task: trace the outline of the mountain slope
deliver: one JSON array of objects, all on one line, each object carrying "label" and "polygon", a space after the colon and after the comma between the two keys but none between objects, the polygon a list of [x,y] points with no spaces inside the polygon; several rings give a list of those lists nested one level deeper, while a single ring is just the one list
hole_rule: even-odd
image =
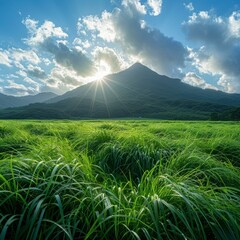
[{"label": "mountain slope", "polygon": [[156,99],[179,100],[185,100],[207,102],[220,104],[237,106],[240,105],[240,94],[229,94],[219,91],[208,89],[203,89],[186,84],[179,79],[174,79],[160,75],[139,63],[137,63],[124,71],[104,77],[105,80],[93,82],[79,87],[62,95],[47,101],[49,103],[57,102],[65,99],[74,97],[89,98],[95,97],[98,100],[103,100],[103,90],[106,98],[112,99],[117,98],[123,101],[130,97],[137,98],[152,98]]},{"label": "mountain slope", "polygon": [[205,90],[183,83],[178,79],[174,79],[162,76],[142,65],[137,63],[126,70],[115,74],[110,75],[101,80],[89,83],[66,93],[64,95],[58,96],[49,100],[43,104],[32,104],[26,107],[5,110],[0,113],[0,118],[95,118],[118,117],[149,117],[167,119],[208,119],[213,112],[219,113],[228,112],[240,105],[240,94],[228,94],[220,91],[210,90]]},{"label": "mountain slope", "polygon": [[12,107],[18,107],[27,105],[33,103],[39,103],[44,102],[48,100],[57,96],[57,95],[51,92],[43,92],[45,93],[40,93],[36,95],[31,95],[27,96],[17,97],[5,95],[0,93],[0,109]]}]

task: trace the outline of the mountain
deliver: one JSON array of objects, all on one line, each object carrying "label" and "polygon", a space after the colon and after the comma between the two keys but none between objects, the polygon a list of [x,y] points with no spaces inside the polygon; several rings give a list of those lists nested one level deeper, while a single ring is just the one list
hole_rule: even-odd
[{"label": "mountain", "polygon": [[32,104],[26,107],[5,110],[0,113],[0,118],[85,118],[130,117],[146,117],[166,119],[209,119],[212,113],[220,114],[225,113],[229,114],[240,105],[240,94],[229,94],[219,91],[194,87],[184,83],[179,79],[175,79],[160,75],[139,63],[137,63],[124,71],[106,76],[104,79],[92,82],[79,87],[60,96],[55,97],[41,104]]},{"label": "mountain", "polygon": [[[160,75],[140,63],[136,63],[126,70],[116,74],[108,75],[105,80],[93,82],[79,87],[60,96],[51,99],[46,103],[54,103],[69,98],[77,97],[86,98],[92,98],[96,93],[96,99],[103,100],[102,87],[103,87],[106,98],[112,99],[117,98],[125,102],[131,95],[134,98],[143,98],[141,99],[149,98],[171,100],[185,100],[207,102],[228,105],[240,105],[240,94],[230,94],[210,89],[203,89],[186,84],[179,79],[175,79]],[[116,96],[114,98],[114,91]]]},{"label": "mountain", "polygon": [[57,96],[57,95],[51,92],[43,92],[45,93],[40,93],[36,95],[32,95],[17,97],[6,95],[0,93],[0,109],[12,107],[18,107],[27,105],[33,103],[39,103],[44,102],[48,100]]}]

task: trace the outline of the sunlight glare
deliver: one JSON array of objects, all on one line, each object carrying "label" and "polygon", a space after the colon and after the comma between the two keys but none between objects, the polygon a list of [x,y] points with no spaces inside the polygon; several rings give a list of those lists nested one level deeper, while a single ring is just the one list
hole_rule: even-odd
[{"label": "sunlight glare", "polygon": [[98,66],[97,72],[94,78],[96,79],[94,80],[102,80],[104,77],[105,76],[111,73],[111,68],[107,62],[105,61],[100,61],[99,65]]}]

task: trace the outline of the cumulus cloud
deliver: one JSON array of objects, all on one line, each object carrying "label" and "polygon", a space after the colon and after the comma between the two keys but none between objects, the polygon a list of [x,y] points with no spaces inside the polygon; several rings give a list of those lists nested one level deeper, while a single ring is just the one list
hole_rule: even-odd
[{"label": "cumulus cloud", "polygon": [[41,61],[36,52],[32,50],[25,50],[18,48],[19,49],[12,48],[10,51],[10,56],[12,59],[14,63],[17,67],[21,66],[21,64],[23,61],[32,63],[33,64],[39,64]]},{"label": "cumulus cloud", "polygon": [[117,8],[111,13],[104,11],[100,17],[96,16],[88,16],[82,19],[82,24],[86,26],[88,30],[96,33],[98,37],[108,42],[118,43],[129,58],[133,58],[142,63],[145,64],[160,73],[175,77],[180,75],[179,68],[183,68],[184,66],[185,59],[188,53],[184,46],[179,42],[178,42],[173,39],[166,36],[157,29],[150,28],[141,18],[139,12],[144,13],[143,8],[141,8],[139,1],[123,1],[123,8],[119,9]]},{"label": "cumulus cloud", "polygon": [[240,11],[236,12],[235,10],[229,18],[229,25],[230,31],[234,37],[235,36],[237,38],[239,38],[240,36]]},{"label": "cumulus cloud", "polygon": [[[144,4],[139,0],[122,0],[122,6],[127,10],[129,14],[134,15],[138,14],[137,13],[141,15],[145,15],[148,13],[153,16],[158,16],[161,12],[162,4],[162,0],[146,0],[148,1]],[[147,11],[150,10],[150,12]]]},{"label": "cumulus cloud", "polygon": [[74,71],[66,69],[60,66],[55,66],[51,71],[48,77],[42,80],[43,86],[41,86],[41,90],[44,91],[51,91],[55,92],[59,94],[62,94],[66,92],[66,89],[71,90],[83,84],[84,84],[85,79],[78,77]]},{"label": "cumulus cloud", "polygon": [[198,87],[205,89],[211,89],[218,90],[217,88],[212,85],[208,83],[202,78],[193,72],[187,72],[185,76],[182,81],[185,83],[189,84],[193,86]]},{"label": "cumulus cloud", "polygon": [[162,4],[162,0],[148,0],[147,2],[150,7],[152,8],[152,12],[150,14],[154,16],[158,16],[161,12]]},{"label": "cumulus cloud", "polygon": [[78,31],[82,31],[81,30],[84,26],[89,31],[97,32],[99,37],[103,39],[108,42],[113,42],[116,38],[116,33],[114,24],[112,21],[112,14],[106,11],[104,11],[101,16],[101,18],[100,18],[97,16],[92,16],[92,15],[84,17],[83,19],[79,19],[78,24]]},{"label": "cumulus cloud", "polygon": [[85,77],[85,76],[94,75],[95,71],[94,65],[91,60],[80,51],[76,48],[68,48],[66,40],[63,40],[69,36],[59,27],[56,27],[55,24],[49,21],[45,21],[39,28],[37,22],[28,18],[23,22],[29,30],[30,37],[25,40],[28,45],[40,48],[46,52],[53,54],[57,63],[63,67],[68,69],[73,70],[77,73],[77,75]]},{"label": "cumulus cloud", "polygon": [[53,48],[48,50],[53,54],[54,54],[56,62],[62,66],[75,71],[79,76],[86,77],[94,74],[96,70],[93,62],[80,51],[77,50],[79,49],[74,48],[70,49],[65,45],[61,43],[58,43],[60,44],[54,46]]},{"label": "cumulus cloud", "polygon": [[55,80],[55,82],[59,82],[67,84],[73,86],[78,86],[82,84],[82,83],[78,76],[76,76],[75,72],[68,70],[67,72],[65,69],[57,67],[55,67],[51,72],[50,79]]},{"label": "cumulus cloud", "polygon": [[75,38],[73,42],[73,45],[78,46],[80,46],[84,49],[90,48],[91,47],[91,43],[87,40],[84,41],[79,38]]},{"label": "cumulus cloud", "polygon": [[183,26],[184,31],[189,39],[193,41],[197,41],[203,45],[197,49],[190,49],[190,57],[193,62],[193,65],[197,67],[200,72],[209,74],[220,77],[218,83],[222,88],[224,90],[230,92],[235,92],[240,91],[239,85],[240,77],[240,70],[239,66],[240,58],[240,37],[238,24],[240,13],[238,12],[234,12],[227,18],[218,17],[208,12],[199,12],[198,14],[194,13],[189,19],[189,21],[184,23]]},{"label": "cumulus cloud", "polygon": [[[135,14],[137,12],[141,14],[145,14],[147,13],[146,8],[147,7],[143,4],[142,4],[140,0],[122,0],[122,4],[127,11],[128,11],[132,14]],[[150,0],[150,2],[155,2],[155,0]],[[151,4],[154,5],[154,4],[155,3]]]},{"label": "cumulus cloud", "polygon": [[27,77],[27,73],[22,69],[21,69],[17,71],[16,74],[22,77]]},{"label": "cumulus cloud", "polygon": [[191,1],[189,4],[184,3],[185,8],[189,10],[190,11],[194,11],[194,7]]},{"label": "cumulus cloud", "polygon": [[223,87],[223,89],[227,92],[233,93],[235,92],[239,92],[240,90],[240,84],[239,77],[236,77],[223,74],[220,78],[218,82],[218,85]]},{"label": "cumulus cloud", "polygon": [[37,66],[29,65],[27,69],[27,72],[26,72],[29,77],[33,77],[39,79],[43,79],[47,77],[47,76],[44,70]]},{"label": "cumulus cloud", "polygon": [[33,36],[35,33],[37,29],[38,21],[35,20],[30,18],[31,17],[27,17],[26,19],[21,22],[26,26],[29,31],[29,33]]},{"label": "cumulus cloud", "polygon": [[36,90],[37,91],[38,91],[40,86],[41,86],[41,84],[31,79],[30,77],[26,76],[26,78],[25,76],[23,80],[26,84],[27,83],[30,85],[35,86]]},{"label": "cumulus cloud", "polygon": [[13,66],[11,64],[11,60],[10,60],[8,55],[9,55],[8,51],[1,49],[0,50],[0,64],[5,65],[9,67]]},{"label": "cumulus cloud", "polygon": [[93,53],[95,61],[95,62],[97,65],[101,65],[102,63],[103,62],[109,66],[109,72],[112,73],[117,72],[123,69],[124,65],[124,61],[119,56],[113,49],[107,47],[101,48],[103,47],[97,47],[94,51]]},{"label": "cumulus cloud", "polygon": [[45,21],[39,28],[38,25],[38,21],[33,20],[33,19],[28,18],[23,21],[23,22],[29,31],[29,33],[30,37],[26,39],[25,40],[26,43],[31,46],[37,46],[40,44],[44,43],[45,40],[49,38],[60,38],[60,39],[69,37],[68,36],[68,34],[64,32],[61,28],[62,27],[56,27],[54,23],[50,21]]},{"label": "cumulus cloud", "polygon": [[15,65],[16,67],[20,68],[24,68],[22,64],[24,62],[30,62],[33,64],[39,64],[41,61],[35,51],[31,50],[24,50],[20,48],[11,48],[7,50],[4,50],[0,49],[0,64],[7,65],[5,66],[11,67]]},{"label": "cumulus cloud", "polygon": [[17,83],[12,80],[7,80],[8,84],[3,87],[2,90],[3,93],[8,95],[25,96],[31,94],[36,94],[38,92],[35,88],[31,87],[27,87],[23,84],[21,84]]}]

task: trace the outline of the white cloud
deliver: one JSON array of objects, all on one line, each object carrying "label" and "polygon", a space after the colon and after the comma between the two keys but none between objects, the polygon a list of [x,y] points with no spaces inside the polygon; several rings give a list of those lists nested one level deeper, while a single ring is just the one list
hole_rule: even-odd
[{"label": "white cloud", "polygon": [[65,84],[76,87],[74,86],[80,86],[82,83],[80,78],[76,75],[74,71],[63,69],[65,68],[58,67],[54,67],[56,68],[52,69],[50,77],[51,78],[55,80],[57,81],[55,82],[60,82]]},{"label": "white cloud", "polygon": [[162,4],[162,0],[148,0],[147,2],[150,7],[152,8],[152,12],[150,14],[154,16],[158,16],[161,12]]},{"label": "white cloud", "polygon": [[205,89],[211,89],[218,90],[217,88],[210,84],[205,81],[204,79],[197,75],[193,72],[188,72],[185,76],[182,81],[185,83],[189,84],[193,86],[198,87]]},{"label": "white cloud", "polygon": [[228,76],[224,74],[222,74],[218,82],[218,85],[222,87],[225,91],[231,93],[235,93],[237,89],[239,92],[240,90],[240,83],[239,78],[237,78],[233,76]]},{"label": "white cloud", "polygon": [[91,43],[87,40],[84,41],[79,38],[75,38],[73,42],[73,45],[78,46],[80,46],[84,49],[90,48],[91,47]]},{"label": "white cloud", "polygon": [[233,12],[231,16],[229,18],[229,27],[232,34],[234,36],[238,38],[240,37],[240,11],[236,12]]},{"label": "white cloud", "polygon": [[23,69],[25,67],[21,64],[23,64],[23,62],[30,62],[33,64],[39,64],[41,61],[37,54],[32,50],[25,50],[18,48],[19,49],[14,48],[10,48],[12,49],[4,50],[0,49],[0,64],[6,65],[6,66],[10,67],[14,65],[19,68]]},{"label": "white cloud", "polygon": [[65,93],[67,90],[71,90],[83,84],[87,80],[82,78],[78,77],[74,71],[66,69],[60,66],[57,66],[52,69],[50,74],[49,74],[48,78],[42,80],[43,86],[41,86],[41,90],[44,91],[52,91],[56,93],[61,94]]},{"label": "white cloud", "polygon": [[26,77],[22,80],[25,82],[31,85],[35,86],[39,88],[40,87],[40,83],[37,82],[33,80],[29,77]]},{"label": "white cloud", "polygon": [[46,20],[40,27],[36,27],[38,26],[38,22],[32,19],[28,18],[24,21],[23,22],[29,31],[30,37],[27,39],[25,39],[26,43],[31,46],[38,46],[39,44],[43,44],[46,39],[51,38],[58,38],[63,39],[68,37],[68,34],[63,31],[61,27],[56,27],[54,23]]},{"label": "white cloud", "polygon": [[162,0],[147,0],[144,4],[139,0],[122,0],[122,5],[125,10],[126,11],[127,11],[129,15],[133,16],[140,15],[144,15],[149,14],[152,16],[157,16],[161,13],[162,5]]},{"label": "white cloud", "polygon": [[239,81],[240,83],[240,70],[239,66],[240,58],[240,36],[238,33],[238,17],[236,17],[237,12],[233,12],[229,18],[224,18],[216,16],[208,12],[199,12],[201,13],[191,15],[188,22],[183,23],[183,28],[188,38],[193,41],[197,41],[202,44],[202,47],[190,50],[190,56],[193,65],[197,67],[200,72],[210,74],[214,76],[218,76],[219,78],[218,84],[222,87],[224,91],[232,92],[236,92],[240,91]]},{"label": "white cloud", "polygon": [[27,28],[30,34],[33,35],[34,35],[37,29],[38,21],[34,20],[35,19],[30,19],[30,17],[27,18],[21,22],[27,27]]},{"label": "white cloud", "polygon": [[189,10],[190,11],[194,11],[194,7],[191,1],[189,4],[184,3],[185,8]]},{"label": "white cloud", "polygon": [[105,70],[108,73],[112,73],[117,72],[123,69],[124,65],[125,67],[124,60],[112,49],[107,47],[101,48],[103,47],[96,47],[93,53],[94,59],[95,62],[99,69],[102,65],[105,66],[105,64],[110,68]]},{"label": "white cloud", "polygon": [[46,65],[49,66],[52,62],[53,61],[49,61],[51,60],[47,58],[42,58],[42,62]]},{"label": "white cloud", "polygon": [[27,74],[24,70],[21,69],[15,73],[22,77],[27,77]]},{"label": "white cloud", "polygon": [[10,55],[16,66],[20,66],[23,61],[32,63],[33,64],[39,64],[41,61],[39,57],[38,56],[35,51],[31,50],[24,50],[19,48],[17,49],[14,48],[10,50]]},{"label": "white cloud", "polygon": [[14,74],[7,74],[6,77],[8,79],[15,79],[13,78],[17,79],[20,77]]},{"label": "white cloud", "polygon": [[2,92],[5,94],[10,95],[21,96],[25,96],[30,94],[34,94],[38,93],[37,89],[36,89],[32,87],[27,87],[23,84],[21,84],[17,83],[12,80],[7,80],[8,84],[9,85],[5,85],[2,89]]},{"label": "white cloud", "polygon": [[199,13],[199,17],[203,19],[209,19],[210,17],[208,11],[200,11]]},{"label": "white cloud", "polygon": [[86,17],[82,19],[82,25],[83,23],[85,27],[86,25],[87,30],[93,31],[94,32],[98,32],[98,36],[108,42],[113,42],[116,38],[116,34],[115,27],[113,23],[113,15],[110,13],[106,11],[104,11],[101,16],[101,18],[94,16],[91,15]]},{"label": "white cloud", "polygon": [[26,70],[28,76],[31,77],[39,79],[43,79],[47,77],[47,76],[44,70],[37,66],[34,66],[30,64],[29,66],[28,64],[27,70],[27,72]]},{"label": "white cloud", "polygon": [[[137,12],[144,15],[145,14],[147,13],[145,5],[141,4],[141,1],[139,0],[122,0],[122,4],[125,8],[126,9],[133,14],[136,12]],[[154,2],[156,1],[152,0],[152,2]]]},{"label": "white cloud", "polygon": [[0,64],[5,65],[9,67],[13,66],[11,64],[12,61],[9,59],[9,52],[5,50],[1,49],[0,50]]}]

